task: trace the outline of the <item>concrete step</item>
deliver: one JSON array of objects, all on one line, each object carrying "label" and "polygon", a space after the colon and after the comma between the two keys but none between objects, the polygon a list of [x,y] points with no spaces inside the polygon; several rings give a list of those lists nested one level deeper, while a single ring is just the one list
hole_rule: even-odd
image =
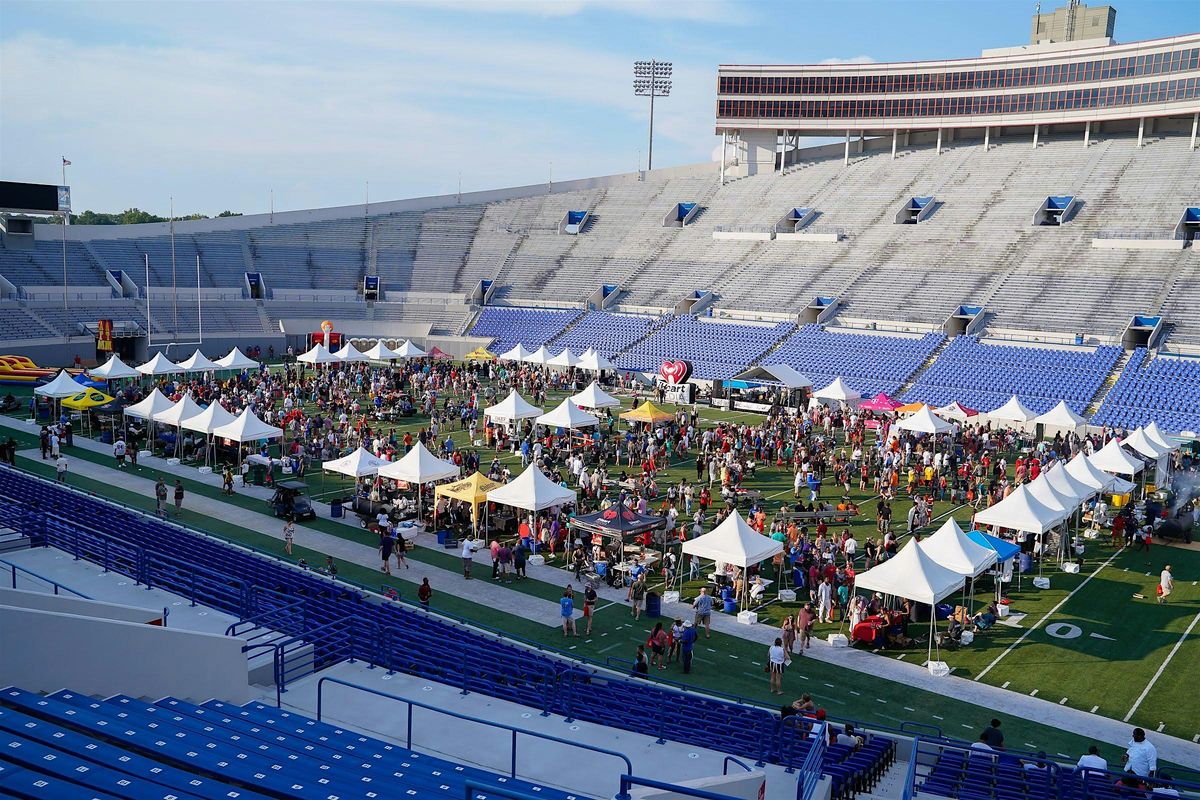
[{"label": "concrete step", "polygon": [[31,546],[31,538],[9,528],[0,528],[0,553],[26,549]]}]

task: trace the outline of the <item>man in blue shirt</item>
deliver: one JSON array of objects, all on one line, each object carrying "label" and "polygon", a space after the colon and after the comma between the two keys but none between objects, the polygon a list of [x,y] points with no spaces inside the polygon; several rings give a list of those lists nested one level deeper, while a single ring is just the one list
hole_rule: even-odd
[{"label": "man in blue shirt", "polygon": [[684,622],[683,632],[680,637],[680,650],[682,658],[683,670],[684,674],[689,674],[691,670],[692,659],[694,646],[697,639],[697,633],[692,621],[688,620]]},{"label": "man in blue shirt", "polygon": [[573,600],[568,592],[565,592],[560,600],[560,606],[564,636],[564,638],[570,635],[578,636],[575,628],[575,624],[573,616]]}]

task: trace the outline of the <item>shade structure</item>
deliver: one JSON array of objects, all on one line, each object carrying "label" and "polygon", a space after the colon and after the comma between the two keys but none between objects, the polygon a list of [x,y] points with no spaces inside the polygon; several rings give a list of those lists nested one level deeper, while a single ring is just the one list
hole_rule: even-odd
[{"label": "shade structure", "polygon": [[1011,425],[1022,426],[1028,425],[1037,415],[1026,407],[1017,396],[1013,394],[1007,402],[1000,407],[988,413],[987,416],[990,420]]},{"label": "shade structure", "polygon": [[460,474],[460,468],[455,464],[438,458],[429,451],[421,442],[417,441],[406,455],[395,461],[383,464],[378,471],[380,477],[397,480],[419,485],[433,481],[456,477]]},{"label": "shade structure", "polygon": [[654,530],[664,526],[665,518],[639,514],[637,511],[620,504],[616,504],[606,509],[591,514],[574,517],[571,521],[571,526],[577,526],[589,531],[615,536],[635,535],[648,530]]},{"label": "shade structure", "polygon": [[217,371],[222,367],[208,358],[201,352],[197,349],[189,358],[179,363],[179,367],[184,371],[189,372],[204,372]]},{"label": "shade structure", "polygon": [[155,422],[173,427],[181,425],[182,421],[199,414],[203,409],[194,401],[189,393],[184,395],[170,407],[154,414],[152,418]]},{"label": "shade structure", "polygon": [[107,404],[113,401],[113,397],[97,389],[87,389],[70,397],[62,399],[61,404],[63,407],[77,410],[84,410]]},{"label": "shade structure", "polygon": [[869,400],[860,403],[859,408],[864,410],[887,413],[894,413],[902,404],[891,398],[886,394],[881,392]]},{"label": "shade structure", "polygon": [[322,463],[322,470],[341,474],[353,478],[359,478],[376,474],[381,467],[389,463],[384,459],[376,456],[360,446],[353,452],[345,456]]},{"label": "shade structure", "polygon": [[1051,510],[1062,515],[1063,519],[1070,517],[1079,506],[1073,495],[1060,492],[1042,474],[1028,484],[1030,494],[1038,501]]},{"label": "shade structure", "polygon": [[1171,451],[1177,450],[1177,445],[1171,442],[1161,430],[1156,421],[1151,421],[1145,428],[1146,435],[1154,443]]},{"label": "shade structure", "polygon": [[896,410],[897,414],[913,414],[927,407],[925,403],[917,401],[917,402],[907,403],[898,407]]},{"label": "shade structure", "polygon": [[1059,462],[1042,472],[1042,476],[1053,486],[1058,493],[1072,498],[1076,505],[1081,504],[1099,491],[1078,480],[1070,474],[1063,463]]},{"label": "shade structure", "polygon": [[1172,448],[1156,442],[1149,436],[1144,428],[1138,427],[1122,441],[1122,446],[1130,448],[1149,459],[1157,460],[1170,453]]},{"label": "shade structure", "polygon": [[854,403],[861,400],[862,394],[850,387],[840,375],[826,386],[814,392],[813,397],[820,400],[847,403]]},{"label": "shade structure", "polygon": [[569,398],[572,402],[581,407],[591,409],[613,408],[620,407],[621,401],[609,395],[600,388],[598,383],[594,381],[583,390]]},{"label": "shade structure", "polygon": [[520,342],[508,351],[500,355],[499,359],[505,361],[524,361],[532,352],[527,350]]},{"label": "shade structure", "polygon": [[564,399],[557,407],[550,411],[537,417],[535,421],[539,424],[554,428],[577,429],[598,426],[600,421],[597,417],[580,409],[571,399]]},{"label": "shade structure", "polygon": [[228,369],[235,370],[256,368],[260,366],[259,362],[244,355],[239,348],[234,347],[229,353],[214,361],[223,369]]},{"label": "shade structure", "polygon": [[183,419],[180,425],[183,429],[210,434],[217,428],[235,421],[236,417],[224,408],[219,402],[214,401],[197,414]]},{"label": "shade structure", "polygon": [[778,363],[776,364],[758,364],[747,368],[735,374],[731,380],[743,382],[753,385],[759,385],[778,386],[787,390],[813,387],[811,381],[797,370],[786,364]]},{"label": "shade structure", "polygon": [[365,351],[365,356],[372,361],[389,361],[401,358],[400,354],[386,345],[382,340],[378,340],[369,350]]},{"label": "shade structure", "polygon": [[464,356],[464,361],[483,361],[488,362],[497,360],[496,355],[492,353],[484,347],[477,347]]},{"label": "shade structure", "polygon": [[561,486],[545,476],[536,464],[530,464],[521,475],[509,483],[487,492],[487,499],[492,502],[535,512],[555,506],[561,506],[576,502],[576,493],[572,490]]},{"label": "shade structure", "polygon": [[1049,411],[1035,417],[1034,422],[1043,425],[1047,433],[1060,431],[1079,434],[1085,430],[1087,424],[1085,419],[1070,408],[1063,399]]},{"label": "shade structure", "polygon": [[977,513],[974,518],[975,523],[984,525],[1001,527],[1024,532],[1043,533],[1057,526],[1068,515],[1051,509],[1038,500],[1030,493],[1028,485],[1021,485],[1002,501]]},{"label": "shade structure", "polygon": [[915,540],[911,540],[894,557],[855,576],[855,588],[909,599],[917,602],[933,605],[963,587],[965,583],[964,576],[945,566],[939,564],[926,554]]},{"label": "shade structure", "polygon": [[783,543],[759,533],[748,525],[738,511],[734,510],[722,523],[708,533],[683,543],[682,548],[683,553],[722,563],[731,564],[744,569],[771,558],[783,551]]},{"label": "shade structure", "polygon": [[43,385],[35,387],[34,392],[37,396],[59,399],[73,397],[81,392],[81,385],[74,380],[65,370],[61,370],[51,381]]},{"label": "shade structure", "polygon": [[452,483],[438,485],[435,489],[435,498],[445,497],[470,504],[472,512],[472,522],[477,525],[478,513],[478,508],[487,501],[487,492],[501,486],[499,482],[490,480],[477,471],[466,478]]},{"label": "shade structure", "polygon": [[954,425],[934,415],[928,406],[922,406],[919,410],[897,423],[897,428],[925,434],[937,434],[947,432],[953,429]]},{"label": "shade structure", "polygon": [[358,363],[370,361],[370,357],[360,351],[348,341],[339,350],[334,353],[338,360],[344,363]]},{"label": "shade structure", "polygon": [[232,422],[218,427],[213,430],[214,435],[225,439],[229,439],[240,443],[257,440],[278,438],[282,436],[282,429],[265,423],[255,415],[247,408]]},{"label": "shade structure", "polygon": [[[426,355],[435,360],[453,360],[454,356],[444,351],[435,345],[436,346],[431,347]],[[419,351],[420,350],[410,343],[411,347]],[[412,357],[421,357],[414,353]]]},{"label": "shade structure", "polygon": [[568,349],[564,348],[562,352],[552,358],[546,363],[551,366],[570,367],[575,367],[579,365],[580,361],[579,357],[577,356]]},{"label": "shade structure", "polygon": [[542,365],[548,364],[553,357],[547,348],[543,345],[536,351],[532,352],[523,359],[526,363],[530,363]]},{"label": "shade structure", "polygon": [[185,371],[184,369],[164,356],[162,352],[160,352],[147,362],[137,366],[136,368],[139,373],[151,376],[173,374]]},{"label": "shade structure", "polygon": [[954,401],[947,405],[933,410],[933,413],[944,419],[951,420],[958,422],[964,422],[971,417],[977,416],[979,412],[977,410],[969,408],[956,401]]},{"label": "shade structure", "polygon": [[543,409],[534,406],[524,399],[513,389],[505,399],[496,404],[485,409],[484,413],[487,418],[504,422],[514,422],[522,419],[535,418],[543,413]]},{"label": "shade structure", "polygon": [[919,543],[920,548],[936,563],[962,576],[970,578],[976,577],[992,567],[998,560],[996,552],[979,544],[968,537],[953,518],[949,518],[934,534]]},{"label": "shade structure", "polygon": [[1078,453],[1065,468],[1071,476],[1079,482],[1098,492],[1108,492],[1121,493],[1133,489],[1133,484],[1096,467],[1086,455]]},{"label": "shade structure", "polygon": [[585,370],[595,372],[599,372],[603,370],[614,370],[616,366],[607,358],[590,347],[580,356],[579,367]]},{"label": "shade structure", "polygon": [[1121,442],[1114,438],[1097,452],[1089,457],[1089,461],[1100,470],[1122,475],[1136,475],[1143,467],[1142,462],[1122,449]]},{"label": "shade structure", "polygon": [[427,357],[428,353],[415,345],[411,341],[406,339],[404,343],[395,350],[403,358],[416,358]]},{"label": "shade structure", "polygon": [[138,370],[124,363],[118,356],[114,354],[109,359],[104,365],[88,371],[89,375],[95,378],[106,380],[111,379],[121,379],[137,377],[141,374]]},{"label": "shade structure", "polygon": [[155,414],[173,407],[173,403],[156,388],[147,397],[135,404],[123,408],[123,415],[145,420],[151,420]]},{"label": "shade structure", "polygon": [[670,421],[674,419],[674,414],[658,407],[650,401],[646,401],[637,407],[621,414],[620,418],[627,421],[656,424]]},{"label": "shade structure", "polygon": [[1020,552],[1020,547],[1013,543],[990,535],[982,531],[974,530],[967,533],[968,538],[983,547],[993,550],[997,555],[998,562],[1004,562],[1017,556]]},{"label": "shade structure", "polygon": [[336,363],[340,363],[340,359],[321,343],[313,346],[310,350],[296,357],[301,362],[315,365]]}]

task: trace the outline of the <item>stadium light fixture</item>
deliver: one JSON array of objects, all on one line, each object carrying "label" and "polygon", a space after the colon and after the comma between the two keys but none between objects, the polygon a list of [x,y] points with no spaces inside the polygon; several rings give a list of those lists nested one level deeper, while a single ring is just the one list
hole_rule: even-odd
[{"label": "stadium light fixture", "polygon": [[633,86],[635,95],[649,97],[650,108],[649,117],[649,137],[647,170],[652,169],[654,106],[654,98],[669,96],[672,85],[673,66],[671,62],[659,62],[655,60],[640,60],[634,62],[634,77]]}]

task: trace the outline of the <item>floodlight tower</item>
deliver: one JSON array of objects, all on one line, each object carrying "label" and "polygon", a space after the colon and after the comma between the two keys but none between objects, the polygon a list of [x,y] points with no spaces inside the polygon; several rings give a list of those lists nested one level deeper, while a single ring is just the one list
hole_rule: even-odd
[{"label": "floodlight tower", "polygon": [[673,66],[671,62],[659,62],[655,60],[640,60],[634,62],[634,91],[636,96],[648,96],[650,103],[649,126],[649,138],[647,170],[652,169],[654,102],[656,96],[666,97],[670,95]]}]

